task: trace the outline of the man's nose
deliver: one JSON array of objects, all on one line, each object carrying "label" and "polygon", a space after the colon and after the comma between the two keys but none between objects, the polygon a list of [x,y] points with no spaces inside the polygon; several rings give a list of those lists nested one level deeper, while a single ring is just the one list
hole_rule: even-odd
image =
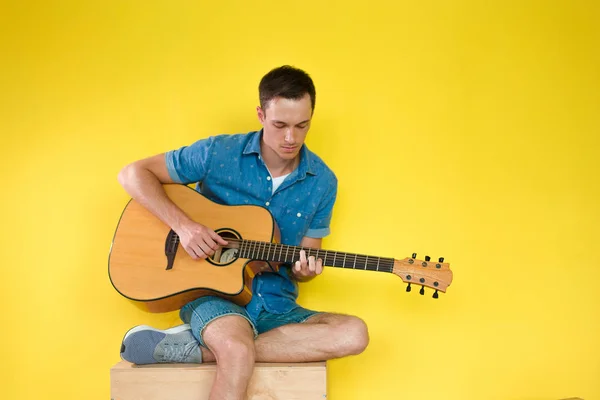
[{"label": "man's nose", "polygon": [[291,127],[286,130],[285,139],[285,141],[289,143],[294,143],[295,133],[295,131],[293,127]]}]

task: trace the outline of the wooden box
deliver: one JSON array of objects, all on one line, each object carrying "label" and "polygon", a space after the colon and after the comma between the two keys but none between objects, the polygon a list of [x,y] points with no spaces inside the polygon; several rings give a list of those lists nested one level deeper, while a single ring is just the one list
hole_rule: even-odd
[{"label": "wooden box", "polygon": [[[155,364],[141,366],[122,361],[110,368],[111,400],[208,400],[216,369],[214,363],[200,364]],[[318,363],[257,363],[248,389],[248,400],[326,400],[326,362]]]}]

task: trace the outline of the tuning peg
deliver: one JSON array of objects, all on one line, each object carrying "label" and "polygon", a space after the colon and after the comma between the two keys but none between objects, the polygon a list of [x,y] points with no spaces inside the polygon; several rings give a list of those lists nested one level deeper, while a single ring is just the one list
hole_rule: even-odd
[{"label": "tuning peg", "polygon": [[419,295],[424,295],[424,286],[422,286],[419,292],[421,294]]},{"label": "tuning peg", "polygon": [[444,261],[444,257],[440,257],[439,260],[440,264],[441,263]]},{"label": "tuning peg", "polygon": [[412,253],[412,258],[415,259],[417,255],[417,253]]},{"label": "tuning peg", "polygon": [[411,290],[411,283],[408,283],[408,285],[406,289],[406,292],[410,292]]},{"label": "tuning peg", "polygon": [[438,298],[438,290],[435,290],[435,291],[432,297],[436,299]]},{"label": "tuning peg", "polygon": [[425,261],[428,261],[426,262],[430,261],[431,257],[430,259],[430,256],[425,256]]}]

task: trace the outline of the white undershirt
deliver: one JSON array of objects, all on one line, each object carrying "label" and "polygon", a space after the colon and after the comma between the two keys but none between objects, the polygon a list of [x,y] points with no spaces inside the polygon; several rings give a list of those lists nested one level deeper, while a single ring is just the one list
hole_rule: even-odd
[{"label": "white undershirt", "polygon": [[276,190],[281,184],[289,174],[288,172],[288,174],[278,177],[272,177],[272,182],[273,186],[272,191],[273,195]]}]

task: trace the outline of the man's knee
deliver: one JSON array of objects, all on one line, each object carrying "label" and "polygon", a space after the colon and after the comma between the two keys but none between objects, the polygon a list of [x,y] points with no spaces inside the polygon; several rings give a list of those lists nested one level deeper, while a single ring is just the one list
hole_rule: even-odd
[{"label": "man's knee", "polygon": [[335,339],[332,349],[332,357],[342,357],[350,355],[356,355],[362,353],[368,345],[369,341],[368,329],[366,323],[361,319],[355,316],[348,315],[323,313],[315,316],[310,322],[315,323],[324,323],[328,325],[330,332],[328,336]]},{"label": "man's knee", "polygon": [[244,318],[237,316],[227,316],[215,320],[206,326],[203,336],[203,340],[208,348],[214,355],[218,364],[231,364],[252,366],[255,361],[255,353],[254,334],[252,329],[248,322]]},{"label": "man's knee", "polygon": [[335,357],[342,357],[360,354],[366,349],[369,342],[369,332],[367,328],[367,324],[361,319],[357,317],[349,315],[342,315],[330,314],[321,322],[325,322],[332,328],[331,336],[336,338],[335,353]]},{"label": "man's knee", "polygon": [[256,359],[254,341],[250,340],[246,337],[240,337],[236,335],[229,335],[220,340],[211,347],[209,347],[213,352],[216,358],[217,363],[226,364],[232,363],[236,365],[253,365]]},{"label": "man's knee", "polygon": [[336,335],[341,339],[340,342],[342,348],[340,349],[343,355],[356,355],[362,353],[366,348],[368,346],[369,340],[368,328],[365,322],[360,318],[353,316],[345,316],[336,326]]}]

